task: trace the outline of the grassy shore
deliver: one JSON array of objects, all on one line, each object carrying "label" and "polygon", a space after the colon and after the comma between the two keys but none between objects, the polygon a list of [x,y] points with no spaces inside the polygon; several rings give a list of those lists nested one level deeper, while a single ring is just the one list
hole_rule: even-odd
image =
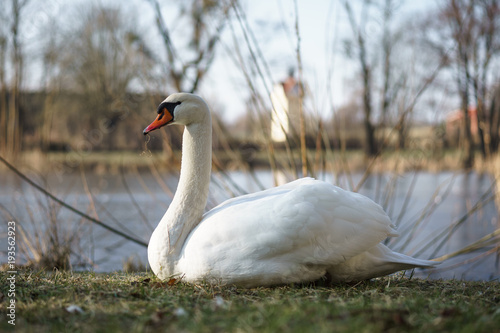
[{"label": "grassy shore", "polygon": [[[500,325],[500,282],[432,281],[394,277],[388,277],[350,285],[326,286],[312,285],[246,289],[205,285],[194,286],[182,283],[164,283],[145,273],[115,273],[107,274],[33,271],[19,273],[16,277],[15,291],[16,295],[16,332],[152,332],[156,331],[233,332],[277,332],[281,331],[310,332],[444,332],[498,332]],[[1,316],[0,331],[13,331],[13,327],[6,321],[6,308],[9,303],[7,274],[1,273],[0,281]]]}]

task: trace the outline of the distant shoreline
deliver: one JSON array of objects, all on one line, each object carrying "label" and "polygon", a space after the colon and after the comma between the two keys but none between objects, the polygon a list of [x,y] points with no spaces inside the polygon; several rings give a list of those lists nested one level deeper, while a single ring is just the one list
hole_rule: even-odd
[{"label": "distant shoreline", "polygon": [[[57,170],[71,173],[84,171],[97,173],[144,172],[154,169],[161,171],[175,171],[180,168],[181,152],[176,150],[169,154],[163,152],[117,151],[100,151],[81,154],[74,152],[55,152],[43,153],[39,151],[26,151],[21,153],[15,164],[21,168],[29,168],[40,173],[49,173]],[[445,171],[466,171],[461,166],[460,150],[451,150],[434,153],[421,150],[408,150],[400,152],[384,152],[374,159],[367,159],[362,150],[349,150],[344,153],[336,151],[329,151],[319,154],[315,151],[308,151],[309,167],[315,170],[331,171],[336,173],[351,172],[365,172],[369,168],[371,172],[377,173],[386,172],[394,172],[398,173],[416,171],[440,172]],[[268,153],[262,150],[252,154],[251,161],[237,152],[229,153],[225,151],[214,151],[213,158],[213,170],[253,170],[271,169]],[[298,150],[292,153],[284,151],[277,151],[274,156],[277,170],[291,170],[293,164],[300,165],[300,156]],[[500,156],[495,156],[489,161],[484,161],[478,152],[473,170],[477,172],[488,172],[494,174],[500,174]],[[289,162],[293,154],[294,162]],[[0,164],[0,170],[6,168]]]}]

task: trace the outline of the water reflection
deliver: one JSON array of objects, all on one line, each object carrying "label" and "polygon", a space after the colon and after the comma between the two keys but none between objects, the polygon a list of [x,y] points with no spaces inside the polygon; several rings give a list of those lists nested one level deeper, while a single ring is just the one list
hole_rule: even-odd
[{"label": "water reflection", "polygon": [[[498,212],[492,199],[469,214],[478,202],[484,201],[492,190],[493,179],[487,174],[468,173],[458,174],[449,172],[435,173],[422,173],[392,174],[378,174],[367,178],[359,191],[381,204],[398,227],[401,236],[387,241],[390,247],[401,252],[423,258],[435,257],[456,251],[499,228]],[[163,215],[169,204],[177,183],[176,175],[153,176],[149,174],[109,175],[83,175],[75,174],[58,178],[38,179],[39,183],[45,183],[50,190],[70,204],[107,223],[147,242],[153,228]],[[121,239],[112,233],[85,221],[64,209],[50,211],[47,207],[54,205],[16,178],[9,175],[1,175],[0,202],[6,209],[2,210],[3,220],[13,219],[33,234],[41,234],[48,221],[55,218],[58,222],[61,235],[78,232],[81,240],[73,250],[81,255],[73,257],[87,268],[88,262],[95,262],[95,271],[110,271],[122,269],[124,259],[135,255],[142,263],[147,264],[146,248]],[[436,278],[456,278],[474,280],[499,279],[498,251],[488,255],[483,255],[496,245],[492,245],[485,250],[453,258],[443,264],[436,271],[416,271],[417,276]],[[215,173],[212,177],[208,209],[233,196],[273,186],[273,177],[269,171],[259,171],[252,175],[243,172]],[[344,187],[351,182],[343,175],[322,174],[317,177]],[[362,178],[362,174],[352,174],[352,181],[356,186]],[[0,246],[6,249],[6,237],[1,237]],[[471,260],[482,255],[479,260]],[[435,238],[442,233],[442,238]]]}]

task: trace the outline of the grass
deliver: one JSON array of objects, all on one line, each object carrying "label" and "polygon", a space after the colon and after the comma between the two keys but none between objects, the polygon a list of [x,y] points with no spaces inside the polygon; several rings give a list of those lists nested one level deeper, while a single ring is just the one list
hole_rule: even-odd
[{"label": "grass", "polygon": [[[440,281],[430,281],[397,277],[388,277],[352,285],[323,286],[319,285],[304,285],[269,288],[242,289],[205,285],[191,286],[181,282],[170,286],[145,273],[119,273],[103,274],[50,271],[21,271],[16,280],[16,332],[23,332],[151,332],[156,331],[233,332],[237,331],[250,332],[303,331],[320,332],[408,332],[417,331],[440,332],[444,331],[471,332],[500,332],[500,282]],[[84,164],[70,163],[64,154],[48,155],[53,166],[108,171],[119,170],[124,165],[132,165],[139,169],[148,167],[152,162],[158,166],[165,157],[155,153],[150,159],[135,153],[90,153],[85,158]],[[378,160],[381,170],[397,170],[402,160],[417,168],[428,168],[433,156],[404,153],[383,153]],[[0,274],[0,315],[4,319],[10,299],[6,274]],[[348,151],[344,156],[350,169],[357,170],[356,166],[367,166],[361,151]],[[436,162],[440,167],[443,160],[449,165],[459,165],[459,152],[450,152],[437,157]],[[4,320],[0,322],[0,331],[12,331],[13,327]],[[76,313],[67,310],[76,305]],[[329,162],[341,164],[337,159]]]},{"label": "grass", "polygon": [[[398,277],[388,277],[351,285],[325,286],[312,285],[246,289],[205,285],[192,286],[181,282],[170,285],[164,283],[145,273],[115,273],[107,274],[60,272],[29,271],[18,274],[16,282],[16,332],[151,332],[156,331],[233,332],[237,331],[250,332],[303,331],[318,332],[371,332],[410,331],[440,332],[444,331],[469,332],[497,332],[500,327],[500,282],[431,281]],[[7,275],[2,273],[0,280],[2,313],[9,302]],[[11,326],[4,319],[0,323],[0,331],[12,330]],[[71,313],[67,310],[70,305],[77,305],[83,312]]]}]

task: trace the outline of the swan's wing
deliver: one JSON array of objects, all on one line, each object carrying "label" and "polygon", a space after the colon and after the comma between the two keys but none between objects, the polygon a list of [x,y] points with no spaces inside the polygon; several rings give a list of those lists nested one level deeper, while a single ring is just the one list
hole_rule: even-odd
[{"label": "swan's wing", "polygon": [[247,203],[250,205],[252,201],[256,201],[273,197],[279,196],[289,192],[294,189],[305,185],[318,183],[314,178],[306,177],[285,184],[280,186],[275,187],[265,190],[236,197],[227,200],[212,209],[203,215],[203,219],[205,220],[229,207],[236,206]]},{"label": "swan's wing", "polygon": [[339,264],[374,246],[393,233],[389,219],[380,206],[364,196],[344,190],[329,184],[311,179],[302,179],[283,186],[229,200],[206,214],[200,224],[195,228],[186,241],[183,254],[191,263],[202,271],[209,271],[214,267],[242,271],[258,268],[256,262],[265,262],[267,267],[286,265],[330,266]]}]

